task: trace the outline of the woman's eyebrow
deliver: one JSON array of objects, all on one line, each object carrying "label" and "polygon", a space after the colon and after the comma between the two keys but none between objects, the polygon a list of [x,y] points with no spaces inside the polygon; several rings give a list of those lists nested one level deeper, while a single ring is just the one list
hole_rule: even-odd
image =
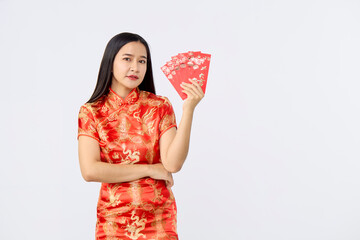
[{"label": "woman's eyebrow", "polygon": [[[122,55],[124,56],[134,56],[134,55],[126,53],[124,54]],[[148,59],[144,56],[139,56],[142,58]]]}]

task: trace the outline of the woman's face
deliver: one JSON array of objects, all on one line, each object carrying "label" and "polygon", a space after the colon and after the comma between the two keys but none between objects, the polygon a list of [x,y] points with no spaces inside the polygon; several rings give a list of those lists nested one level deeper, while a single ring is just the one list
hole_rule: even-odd
[{"label": "woman's face", "polygon": [[112,88],[119,93],[121,97],[126,97],[130,91],[139,86],[143,80],[147,69],[147,54],[145,46],[140,42],[129,42],[121,48],[115,57],[113,65]]}]

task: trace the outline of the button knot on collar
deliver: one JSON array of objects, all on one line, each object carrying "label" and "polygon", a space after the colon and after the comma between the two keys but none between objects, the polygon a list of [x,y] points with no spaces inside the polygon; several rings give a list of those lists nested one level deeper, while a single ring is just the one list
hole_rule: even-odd
[{"label": "button knot on collar", "polygon": [[110,86],[109,91],[109,98],[118,106],[130,105],[130,104],[134,103],[138,100],[140,92],[141,91],[137,88],[134,88],[128,95],[124,100],[121,96],[119,96]]}]

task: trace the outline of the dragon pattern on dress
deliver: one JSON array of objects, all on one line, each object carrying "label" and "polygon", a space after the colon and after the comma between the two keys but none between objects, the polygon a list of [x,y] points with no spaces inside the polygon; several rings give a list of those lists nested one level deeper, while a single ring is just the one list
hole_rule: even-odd
[{"label": "dragon pattern on dress", "polygon": [[[159,145],[159,141],[162,134],[172,127],[176,127],[175,115],[171,104],[167,98],[134,88],[124,100],[110,87],[108,92],[96,101],[92,103],[86,103],[80,107],[78,122],[78,138],[82,135],[90,137],[98,141],[100,148],[101,161],[111,164],[154,164],[161,163]],[[128,239],[165,239],[178,239],[177,230],[177,211],[175,199],[171,188],[167,187],[165,181],[146,177],[134,181],[117,183],[102,183],[101,185],[97,207],[97,216],[95,236],[97,240],[104,239],[111,240]]]}]

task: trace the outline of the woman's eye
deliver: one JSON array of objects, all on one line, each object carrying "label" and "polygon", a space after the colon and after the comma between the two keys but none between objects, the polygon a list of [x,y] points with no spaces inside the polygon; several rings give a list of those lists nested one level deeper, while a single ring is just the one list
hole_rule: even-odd
[{"label": "woman's eye", "polygon": [[146,61],[144,60],[140,60],[141,63],[146,63]]},{"label": "woman's eye", "polygon": [[125,62],[126,61],[130,60],[130,58],[124,58]]}]

